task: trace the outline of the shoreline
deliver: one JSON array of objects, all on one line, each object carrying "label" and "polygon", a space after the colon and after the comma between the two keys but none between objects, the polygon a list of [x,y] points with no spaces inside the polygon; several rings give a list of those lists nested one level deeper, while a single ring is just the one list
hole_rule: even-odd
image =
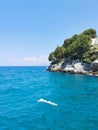
[{"label": "shoreline", "polygon": [[78,60],[74,60],[71,62],[67,62],[63,61],[62,63],[62,61],[58,63],[52,64],[46,68],[48,71],[56,72],[60,72],[74,74],[91,75],[89,76],[98,76],[98,72],[97,67],[98,69],[98,64],[95,63],[97,62],[94,62],[91,64],[86,63]]},{"label": "shoreline", "polygon": [[59,72],[67,74],[71,74],[78,75],[76,74],[87,76],[91,76],[98,77],[98,74],[95,75],[95,74],[90,73],[86,74],[82,73],[78,73],[68,72],[62,71],[56,70],[58,71],[53,71],[46,69],[47,71],[52,72]]}]

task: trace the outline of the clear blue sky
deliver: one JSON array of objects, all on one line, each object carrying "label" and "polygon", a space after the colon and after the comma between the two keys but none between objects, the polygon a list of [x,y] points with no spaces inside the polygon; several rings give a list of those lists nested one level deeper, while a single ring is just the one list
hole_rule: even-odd
[{"label": "clear blue sky", "polygon": [[48,63],[47,59],[50,52],[54,50],[57,45],[61,45],[65,39],[73,35],[73,34],[80,33],[84,30],[89,28],[93,28],[97,30],[98,32],[98,0],[0,0],[0,65],[47,65]]}]

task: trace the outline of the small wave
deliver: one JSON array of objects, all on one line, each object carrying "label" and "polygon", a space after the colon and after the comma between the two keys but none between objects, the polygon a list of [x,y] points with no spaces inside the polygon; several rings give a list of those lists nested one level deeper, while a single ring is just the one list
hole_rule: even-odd
[{"label": "small wave", "polygon": [[39,102],[43,102],[54,106],[58,106],[59,105],[53,102],[49,101],[48,101],[44,99],[43,100],[42,98],[37,101]]}]

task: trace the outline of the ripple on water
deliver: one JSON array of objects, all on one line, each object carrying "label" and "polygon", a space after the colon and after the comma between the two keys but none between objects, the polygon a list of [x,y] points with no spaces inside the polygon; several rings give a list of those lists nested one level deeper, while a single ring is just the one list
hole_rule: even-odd
[{"label": "ripple on water", "polygon": [[[45,71],[45,67],[0,67],[0,129],[17,130],[56,130],[90,130],[95,129],[93,130],[98,130],[98,77],[85,76],[81,75],[76,75],[66,74],[58,72],[51,72]],[[43,103],[39,103],[36,101],[40,99],[41,98],[57,103],[59,105],[56,107],[52,106],[48,104]]]}]

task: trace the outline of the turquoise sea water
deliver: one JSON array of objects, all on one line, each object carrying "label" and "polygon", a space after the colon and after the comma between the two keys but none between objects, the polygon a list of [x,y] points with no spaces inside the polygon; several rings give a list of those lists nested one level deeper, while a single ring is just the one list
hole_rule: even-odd
[{"label": "turquoise sea water", "polygon": [[[98,130],[98,77],[87,76],[79,75],[74,75],[57,72],[49,72],[45,70],[45,67],[0,67],[0,130]],[[57,103],[58,105],[57,107],[44,103],[38,102],[36,101],[40,99],[41,98]]]}]

